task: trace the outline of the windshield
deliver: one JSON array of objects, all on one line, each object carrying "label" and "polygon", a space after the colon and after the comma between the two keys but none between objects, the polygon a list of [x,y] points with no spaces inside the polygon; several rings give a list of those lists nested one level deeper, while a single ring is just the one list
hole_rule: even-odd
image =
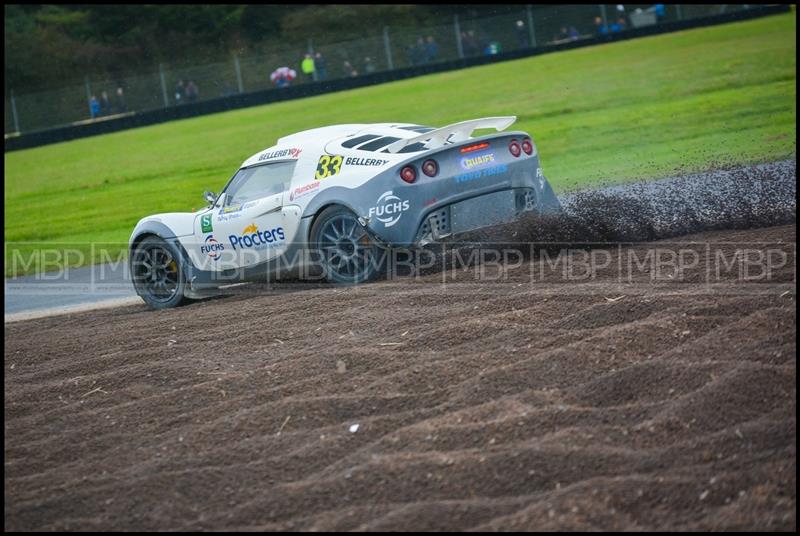
[{"label": "windshield", "polygon": [[257,166],[239,170],[230,182],[225,191],[227,195],[225,206],[241,204],[253,200],[281,193],[289,187],[296,161],[291,162],[282,162]]}]

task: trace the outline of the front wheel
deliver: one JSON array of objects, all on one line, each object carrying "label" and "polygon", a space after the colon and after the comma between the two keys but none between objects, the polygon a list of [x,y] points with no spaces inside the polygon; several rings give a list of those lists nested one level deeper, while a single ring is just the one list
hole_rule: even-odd
[{"label": "front wheel", "polygon": [[356,284],[372,280],[378,276],[383,262],[382,249],[372,240],[367,231],[359,222],[356,216],[347,207],[333,206],[324,210],[315,221],[310,234],[310,244],[320,262],[326,279],[331,282],[341,284]]},{"label": "front wheel", "polygon": [[164,309],[177,306],[184,302],[185,277],[181,265],[181,256],[175,247],[158,236],[148,236],[138,243],[131,255],[131,275],[136,292],[150,307],[157,309]]}]

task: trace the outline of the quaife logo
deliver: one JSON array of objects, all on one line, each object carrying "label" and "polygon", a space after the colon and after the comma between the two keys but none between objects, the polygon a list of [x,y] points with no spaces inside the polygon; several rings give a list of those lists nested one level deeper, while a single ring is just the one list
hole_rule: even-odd
[{"label": "quaife logo", "polygon": [[275,246],[285,241],[285,235],[283,227],[277,227],[271,230],[265,231],[260,231],[255,223],[252,223],[243,230],[241,235],[229,235],[229,241],[234,251],[238,248],[248,248],[263,249]]},{"label": "quaife logo", "polygon": [[396,224],[404,212],[409,209],[410,205],[409,200],[403,200],[394,195],[392,191],[387,191],[380,196],[376,202],[376,206],[369,209],[368,215],[371,220],[374,217],[388,228]]},{"label": "quaife logo", "polygon": [[492,165],[495,161],[495,156],[493,152],[486,152],[461,158],[460,163],[462,168],[466,170],[470,170],[482,168]]},{"label": "quaife logo", "polygon": [[224,245],[219,243],[212,235],[206,236],[205,242],[203,246],[201,246],[201,252],[207,254],[213,260],[218,260],[220,257],[220,252],[224,250]]}]

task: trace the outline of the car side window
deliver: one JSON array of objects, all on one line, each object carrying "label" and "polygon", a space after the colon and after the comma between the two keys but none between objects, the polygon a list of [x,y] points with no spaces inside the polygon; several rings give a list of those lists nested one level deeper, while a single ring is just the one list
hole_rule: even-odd
[{"label": "car side window", "polygon": [[225,206],[238,205],[250,201],[282,193],[289,187],[296,162],[292,161],[255,166],[240,170],[233,179],[226,190],[227,194],[225,202]]}]

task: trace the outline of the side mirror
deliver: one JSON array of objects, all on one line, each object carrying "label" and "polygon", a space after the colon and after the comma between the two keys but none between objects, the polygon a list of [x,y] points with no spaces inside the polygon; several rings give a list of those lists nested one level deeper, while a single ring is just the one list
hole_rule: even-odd
[{"label": "side mirror", "polygon": [[217,200],[217,196],[214,192],[210,191],[206,191],[203,196],[206,201],[211,205],[213,206]]}]

